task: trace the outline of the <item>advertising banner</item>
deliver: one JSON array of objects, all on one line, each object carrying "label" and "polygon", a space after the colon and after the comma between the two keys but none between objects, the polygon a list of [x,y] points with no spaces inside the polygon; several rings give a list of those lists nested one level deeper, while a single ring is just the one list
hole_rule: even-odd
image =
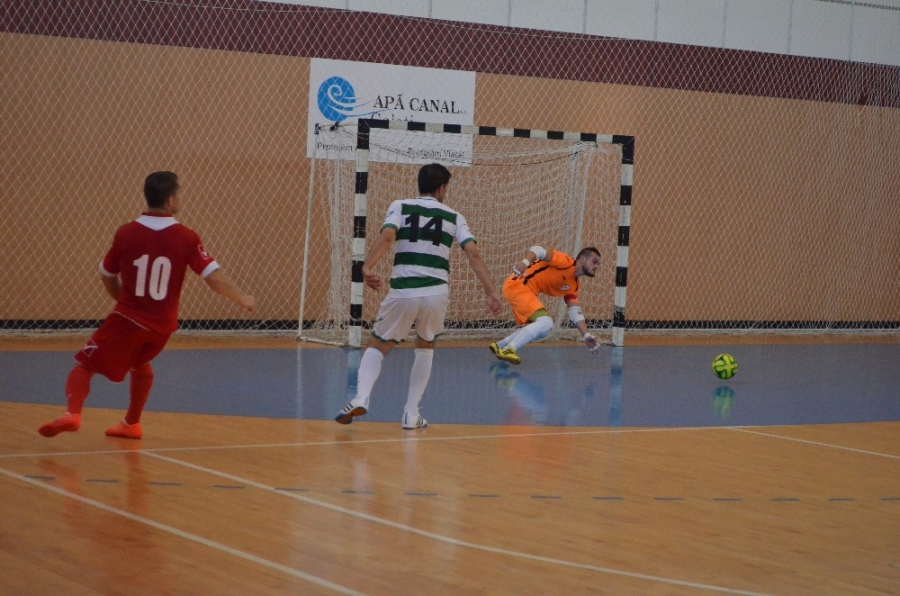
[{"label": "advertising banner", "polygon": [[[318,159],[352,159],[355,145],[356,123],[359,118],[370,118],[456,124],[473,124],[475,89],[475,72],[469,72],[312,58],[310,67],[308,157],[312,157],[314,144],[318,143],[316,153]],[[404,163],[424,163],[437,162],[449,165],[471,165],[472,138],[465,135],[400,132],[380,136],[375,130],[370,160]],[[320,135],[314,135],[316,124],[320,125]],[[328,130],[332,124],[338,124],[338,130]]]}]

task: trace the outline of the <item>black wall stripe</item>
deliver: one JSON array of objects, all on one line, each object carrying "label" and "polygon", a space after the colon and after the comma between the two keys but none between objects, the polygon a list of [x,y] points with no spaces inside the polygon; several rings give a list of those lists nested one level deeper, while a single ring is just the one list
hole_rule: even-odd
[{"label": "black wall stripe", "polygon": [[[214,50],[276,56],[309,57],[468,71],[482,74],[551,80],[562,86],[575,81],[660,89],[900,108],[900,90],[896,84],[900,67],[740,50],[527,29],[493,25],[436,20],[402,16],[244,0],[17,0],[3,2],[0,30],[11,33]],[[873,0],[829,0],[836,4],[867,6],[887,4]]]}]

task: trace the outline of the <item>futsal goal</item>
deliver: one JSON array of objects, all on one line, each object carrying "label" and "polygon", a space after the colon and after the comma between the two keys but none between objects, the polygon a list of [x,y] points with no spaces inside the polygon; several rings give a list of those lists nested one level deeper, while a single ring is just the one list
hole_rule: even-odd
[{"label": "futsal goal", "polygon": [[[309,194],[300,307],[299,339],[359,347],[368,333],[388,284],[380,292],[364,289],[361,267],[367,250],[379,232],[388,206],[394,200],[417,197],[417,172],[423,163],[439,162],[450,168],[452,175],[446,204],[465,215],[498,292],[513,266],[533,244],[575,255],[584,247],[593,246],[601,252],[603,264],[594,279],[581,277],[580,297],[591,333],[609,344],[622,345],[624,339],[627,274],[633,174],[634,136],[363,119],[350,125],[336,124],[317,127]],[[463,340],[501,338],[514,323],[508,304],[496,318],[488,312],[482,289],[462,250],[453,249],[450,270],[450,301],[444,338]],[[557,327],[549,339],[579,338],[568,320],[562,298],[549,298],[544,302]],[[375,273],[386,281],[390,275],[392,258],[383,258]]]}]

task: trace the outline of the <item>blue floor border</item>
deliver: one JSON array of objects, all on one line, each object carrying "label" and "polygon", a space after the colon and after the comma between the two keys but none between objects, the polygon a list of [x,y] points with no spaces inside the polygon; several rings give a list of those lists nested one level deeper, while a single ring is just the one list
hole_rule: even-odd
[{"label": "blue floor border", "polygon": [[[529,347],[522,350],[523,364],[515,367],[498,361],[485,348],[437,348],[431,378],[422,403],[422,412],[432,424],[534,425],[608,427],[740,426],[900,421],[900,344],[865,344],[604,347],[598,355],[591,355],[583,346]],[[279,418],[330,419],[353,396],[361,350],[335,348],[263,350],[165,350],[153,363],[156,379],[146,410]],[[0,401],[64,405],[63,384],[73,361],[71,352],[0,352]],[[373,392],[370,412],[361,421],[400,422],[414,352],[397,348],[384,360],[382,372]],[[95,377],[87,406],[126,409],[128,387]],[[715,355],[730,352],[738,360],[738,374],[727,382],[714,377],[710,366]]]}]

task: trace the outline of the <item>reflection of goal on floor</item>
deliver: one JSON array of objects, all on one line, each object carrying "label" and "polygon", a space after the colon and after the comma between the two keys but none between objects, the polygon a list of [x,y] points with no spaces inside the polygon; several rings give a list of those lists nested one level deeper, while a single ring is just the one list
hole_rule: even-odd
[{"label": "reflection of goal on floor", "polygon": [[[363,288],[360,266],[366,251],[378,233],[388,205],[394,200],[417,196],[416,175],[421,164],[437,161],[448,166],[453,174],[447,204],[464,214],[479,244],[479,249],[498,289],[528,247],[536,244],[574,254],[586,245],[598,247],[604,264],[594,279],[584,278],[580,296],[591,330],[610,343],[623,344],[634,137],[361,119],[358,125],[321,127],[317,134],[314,172],[310,182],[310,217],[306,237],[304,276],[301,293],[300,338],[337,344],[359,346],[387,289],[379,293]],[[508,308],[499,318],[488,314],[480,285],[461,251],[454,247],[451,259],[450,303],[445,337],[457,339],[497,337],[513,323]],[[575,337],[560,299],[549,299],[546,304],[557,325],[554,337]],[[385,280],[389,277],[392,258],[384,258],[378,271]]]}]

